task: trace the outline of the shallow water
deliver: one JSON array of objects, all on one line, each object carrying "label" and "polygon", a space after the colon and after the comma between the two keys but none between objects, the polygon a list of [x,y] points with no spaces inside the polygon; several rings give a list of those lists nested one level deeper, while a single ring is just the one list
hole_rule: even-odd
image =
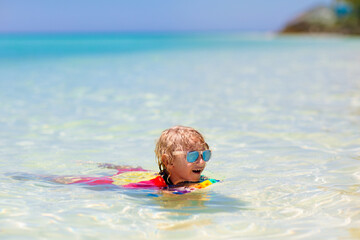
[{"label": "shallow water", "polygon": [[[269,35],[115,35],[0,36],[0,239],[116,239],[120,238],[133,239],[194,239],[199,237],[209,239],[355,239],[360,237],[360,39],[340,37],[277,37]],[[80,175],[97,176],[112,175],[115,170],[99,168],[98,163],[126,164],[157,170],[153,151],[156,139],[162,130],[176,124],[193,126],[203,133],[215,153],[204,174],[224,181],[202,190],[181,196],[163,194],[151,191],[55,184],[36,177],[50,175]]]}]

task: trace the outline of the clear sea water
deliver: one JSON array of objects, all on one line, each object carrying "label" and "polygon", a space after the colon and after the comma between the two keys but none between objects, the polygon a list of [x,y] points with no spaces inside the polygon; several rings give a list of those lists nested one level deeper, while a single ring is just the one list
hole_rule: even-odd
[{"label": "clear sea water", "polygon": [[[105,35],[24,35],[0,36],[0,239],[356,239],[360,238],[360,38],[342,37],[283,37],[272,35],[210,34],[172,34],[109,34]],[[114,170],[99,168],[98,163],[139,166],[156,171],[154,144],[162,130],[177,124],[195,127],[203,133],[214,152],[213,158],[208,164],[205,175],[223,180],[208,188],[184,195],[166,195],[148,190],[129,190],[77,185],[63,185],[42,180],[36,176],[59,175],[84,176],[102,176],[114,174]]]}]

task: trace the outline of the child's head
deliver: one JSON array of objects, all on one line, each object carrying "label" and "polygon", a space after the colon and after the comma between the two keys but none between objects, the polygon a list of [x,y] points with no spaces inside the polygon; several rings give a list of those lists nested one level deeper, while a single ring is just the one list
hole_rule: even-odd
[{"label": "child's head", "polygon": [[[175,184],[185,181],[199,181],[201,172],[204,170],[206,163],[204,160],[209,160],[211,153],[208,151],[202,154],[201,152],[209,149],[208,145],[205,141],[203,136],[196,130],[190,127],[178,126],[174,126],[174,127],[164,130],[156,144],[155,151],[160,171],[160,173],[166,173],[170,176],[170,180]],[[195,158],[194,162],[189,162],[189,158],[187,161],[187,153],[191,151],[200,151],[199,157]]]}]

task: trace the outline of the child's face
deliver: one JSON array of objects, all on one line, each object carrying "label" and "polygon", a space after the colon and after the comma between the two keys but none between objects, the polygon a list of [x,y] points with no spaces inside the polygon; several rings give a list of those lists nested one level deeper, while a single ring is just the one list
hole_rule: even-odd
[{"label": "child's face", "polygon": [[172,163],[168,164],[166,168],[170,174],[170,180],[171,180],[173,184],[175,184],[186,181],[193,181],[195,182],[200,180],[200,176],[206,165],[206,163],[202,158],[201,154],[200,153],[198,158],[195,162],[191,163],[187,162],[186,155],[187,151],[201,151],[206,150],[202,144],[195,144],[195,145],[190,148],[192,149],[185,149],[183,153],[174,155],[173,158],[174,156]]}]

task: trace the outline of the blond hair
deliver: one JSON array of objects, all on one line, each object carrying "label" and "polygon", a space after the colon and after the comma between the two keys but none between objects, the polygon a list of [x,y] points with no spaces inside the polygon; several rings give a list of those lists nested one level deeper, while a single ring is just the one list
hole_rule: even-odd
[{"label": "blond hair", "polygon": [[172,162],[174,158],[172,153],[175,151],[180,151],[189,150],[195,145],[200,145],[209,150],[209,147],[201,133],[193,128],[184,126],[175,126],[170,128],[163,131],[158,140],[156,144],[155,151],[156,156],[158,165],[159,166],[160,174],[164,173],[166,167],[162,160],[162,155],[167,155],[170,162]]}]

